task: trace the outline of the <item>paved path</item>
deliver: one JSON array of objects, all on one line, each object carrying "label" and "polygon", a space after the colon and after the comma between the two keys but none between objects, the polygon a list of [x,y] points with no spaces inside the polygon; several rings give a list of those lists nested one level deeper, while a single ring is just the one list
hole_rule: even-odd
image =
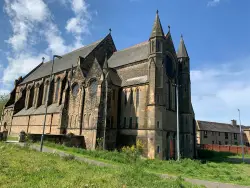
[{"label": "paved path", "polygon": [[[183,179],[187,182],[189,182],[193,184],[199,185],[203,185],[207,187],[208,188],[250,188],[250,186],[245,186],[230,184],[224,183],[214,182],[203,180],[195,179],[185,178]],[[161,174],[163,175],[159,175],[163,178],[176,178],[176,176],[172,176],[167,174]]]},{"label": "paved path", "polygon": [[[208,188],[250,188],[250,186],[245,186],[230,184],[224,183],[214,182],[203,180],[194,179],[188,178],[184,178],[184,180],[193,184],[199,185],[203,185],[207,187]],[[94,160],[83,157],[75,156],[74,154],[74,156],[76,160],[100,166],[113,167],[118,167],[115,165],[103,162],[96,160]],[[44,146],[43,148],[43,152],[51,153],[55,153],[60,155],[61,156],[70,156],[71,154],[66,153],[66,152],[51,148]],[[174,176],[166,174],[161,174],[160,177],[165,178],[177,178],[177,176]],[[40,151],[40,146],[38,145],[32,144],[34,145],[30,145],[30,148]],[[21,146],[25,146],[25,144],[24,143],[12,142],[7,141],[7,143],[13,143],[17,144]]]}]

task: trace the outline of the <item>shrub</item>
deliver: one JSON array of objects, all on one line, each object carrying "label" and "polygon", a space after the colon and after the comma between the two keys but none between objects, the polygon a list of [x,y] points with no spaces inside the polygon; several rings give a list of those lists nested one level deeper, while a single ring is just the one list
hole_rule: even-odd
[{"label": "shrub", "polygon": [[97,138],[96,141],[96,149],[99,150],[103,150],[103,143],[104,139],[101,137],[102,138]]},{"label": "shrub", "polygon": [[143,150],[143,145],[141,141],[139,140],[137,140],[136,145],[129,146],[125,146],[122,148],[122,152],[126,154],[128,158],[135,162],[142,154]]},{"label": "shrub", "polygon": [[75,156],[70,154],[71,155],[63,155],[62,158],[63,160],[68,161],[76,159],[75,158]]}]

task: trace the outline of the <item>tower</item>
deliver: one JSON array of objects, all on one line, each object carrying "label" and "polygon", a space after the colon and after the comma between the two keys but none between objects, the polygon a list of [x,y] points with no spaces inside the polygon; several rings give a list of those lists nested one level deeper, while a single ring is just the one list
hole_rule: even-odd
[{"label": "tower", "polygon": [[193,140],[192,137],[194,133],[195,135],[193,128],[193,118],[191,102],[191,92],[190,71],[190,61],[185,44],[182,35],[181,38],[177,54],[178,61],[179,67],[179,83],[181,86],[179,90],[180,91],[179,95],[179,99],[180,103],[179,102],[180,112],[180,152],[182,156],[187,157],[191,155],[195,151],[192,151]]},{"label": "tower", "polygon": [[162,69],[162,63],[164,56],[164,42],[165,38],[158,12],[157,10],[152,31],[149,40],[149,53],[148,58],[149,62],[148,67],[149,65],[148,74],[149,86],[148,91],[147,114],[148,118],[147,126],[149,138],[148,143],[148,148],[154,148],[154,150],[150,152],[149,157],[155,157],[157,153],[161,155],[162,140],[160,138],[157,134],[161,134],[156,129],[160,127],[162,116],[162,111],[163,107],[161,105],[161,95],[163,88]]}]

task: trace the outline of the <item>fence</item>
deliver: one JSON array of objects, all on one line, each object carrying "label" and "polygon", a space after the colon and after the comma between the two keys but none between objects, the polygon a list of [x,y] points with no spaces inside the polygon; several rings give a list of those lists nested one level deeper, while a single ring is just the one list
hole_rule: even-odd
[{"label": "fence", "polygon": [[[211,150],[219,152],[228,152],[237,154],[241,154],[242,152],[242,147],[240,146],[232,146],[224,145],[208,144],[200,144],[199,147],[201,149]],[[246,154],[250,154],[250,147],[248,147],[244,146],[244,153]]]}]

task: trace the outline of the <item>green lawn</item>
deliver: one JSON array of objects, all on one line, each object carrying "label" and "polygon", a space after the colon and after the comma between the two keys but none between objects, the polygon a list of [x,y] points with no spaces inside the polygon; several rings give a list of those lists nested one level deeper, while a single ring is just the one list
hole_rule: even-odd
[{"label": "green lawn", "polygon": [[[226,153],[219,153],[207,151],[209,152],[205,152],[205,156],[213,154],[209,158],[205,158],[203,161],[186,159],[179,161],[181,162],[173,161],[150,160],[144,159],[140,159],[136,161],[135,165],[139,166],[148,172],[167,174],[174,175],[180,175],[183,177],[188,177],[197,179],[201,179],[215,181],[238,184],[243,185],[250,185],[250,164],[237,164],[227,161],[233,157],[239,159],[239,155],[234,155]],[[75,148],[71,148],[46,142],[45,145],[79,155],[81,155],[99,160],[104,160],[116,164],[124,164],[120,166],[126,167],[126,165],[131,165],[131,161],[124,153],[103,151],[93,151]]]},{"label": "green lawn", "polygon": [[25,148],[23,148],[10,144],[0,143],[0,187],[42,187],[93,187],[108,187],[110,188],[115,187],[119,188],[132,187],[174,187],[178,188],[181,187],[195,187],[190,184],[185,182],[180,177],[176,180],[170,179],[162,179],[156,175],[154,175],[144,171],[144,169],[137,165],[126,165],[125,168],[122,164],[120,168],[104,167],[100,167],[72,160],[66,160],[69,158],[62,158],[57,155],[53,154],[42,153]]}]

